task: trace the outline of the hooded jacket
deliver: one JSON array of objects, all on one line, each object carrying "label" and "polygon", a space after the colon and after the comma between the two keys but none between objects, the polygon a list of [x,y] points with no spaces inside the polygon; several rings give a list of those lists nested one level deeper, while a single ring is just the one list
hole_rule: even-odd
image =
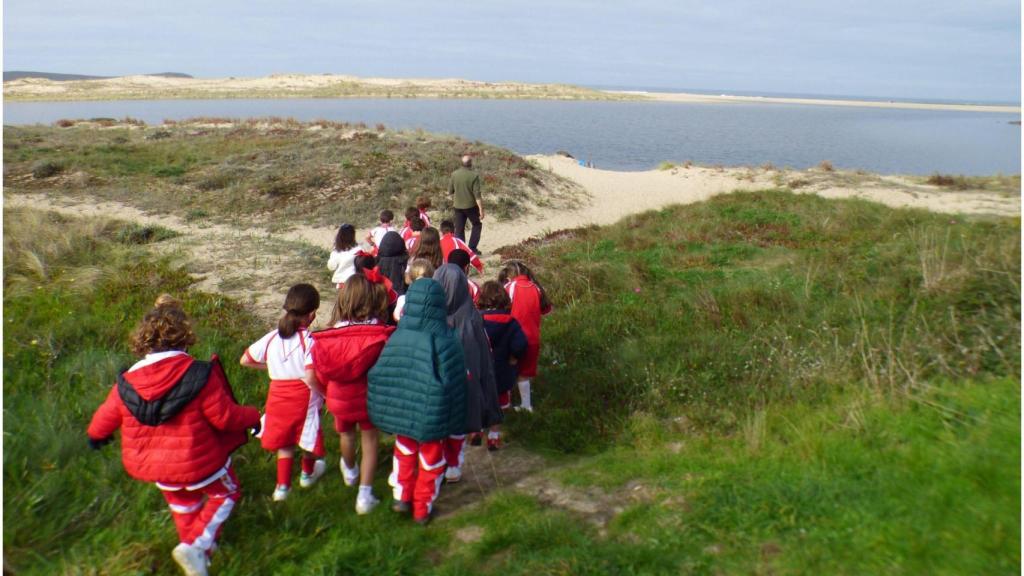
[{"label": "hooded jacket", "polygon": [[312,333],[315,345],[312,349],[313,363],[317,378],[326,387],[326,401],[328,409],[337,420],[345,422],[363,422],[368,420],[367,403],[367,373],[376,362],[394,328],[381,324],[353,324],[345,326]]},{"label": "hooded jacket", "polygon": [[385,432],[407,436],[419,442],[438,440],[465,431],[466,397],[466,370],[461,345],[446,320],[444,291],[436,281],[424,278],[413,283],[407,291],[405,309],[397,329],[388,340],[375,366],[369,371],[367,402],[371,423]]},{"label": "hooded jacket", "polygon": [[440,283],[446,292],[447,323],[454,329],[462,344],[467,372],[467,395],[466,432],[475,432],[502,422],[503,418],[499,402],[489,341],[480,314],[473,305],[469,292],[465,274],[456,264],[444,264],[435,272],[434,279]]},{"label": "hooded jacket", "polygon": [[259,424],[259,412],[256,408],[237,405],[218,358],[214,355],[209,363],[197,361],[187,354],[181,353],[123,373],[93,417],[87,432],[92,440],[106,440],[120,427],[122,434],[122,460],[127,473],[138,480],[174,484],[192,484],[207,478],[222,468],[232,452],[247,441],[246,429]]},{"label": "hooded jacket", "polygon": [[398,295],[403,295],[407,289],[404,278],[404,274],[408,261],[408,254],[404,240],[398,233],[391,231],[384,235],[378,248],[378,263],[377,268],[380,273],[391,280],[392,288]]}]

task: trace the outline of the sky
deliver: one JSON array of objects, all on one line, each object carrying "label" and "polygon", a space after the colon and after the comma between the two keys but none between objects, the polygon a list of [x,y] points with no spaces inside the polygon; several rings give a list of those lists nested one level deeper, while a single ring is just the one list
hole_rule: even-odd
[{"label": "sky", "polygon": [[784,93],[1021,102],[1021,17],[1019,0],[729,0],[627,1],[491,0],[403,1],[245,0],[7,0],[3,2],[3,69],[106,75],[175,71],[202,77],[261,76],[276,73],[331,73],[387,77],[454,77],[490,81],[553,82],[585,85],[717,90],[748,93]]}]

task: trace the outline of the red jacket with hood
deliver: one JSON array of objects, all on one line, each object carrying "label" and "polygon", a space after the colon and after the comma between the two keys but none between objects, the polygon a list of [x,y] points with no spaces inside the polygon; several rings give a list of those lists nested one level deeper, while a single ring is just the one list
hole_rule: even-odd
[{"label": "red jacket with hood", "polygon": [[[120,428],[122,437],[122,460],[127,473],[138,480],[171,484],[189,485],[206,479],[223,467],[232,452],[247,441],[246,429],[258,425],[260,417],[258,409],[237,404],[231,392],[228,382],[217,357],[212,356],[208,376],[194,397],[168,419],[156,425],[142,424],[128,407],[116,383],[93,417],[88,429],[88,436],[94,440],[105,440]],[[124,373],[123,379],[140,399],[147,403],[169,398],[179,392],[185,376],[195,360],[183,352]]]},{"label": "red jacket with hood", "polygon": [[312,352],[314,368],[318,380],[326,385],[326,405],[336,420],[346,422],[364,422],[369,420],[366,401],[367,391],[367,373],[375,364],[388,338],[395,328],[382,324],[350,324],[345,326],[312,333],[315,343]]}]

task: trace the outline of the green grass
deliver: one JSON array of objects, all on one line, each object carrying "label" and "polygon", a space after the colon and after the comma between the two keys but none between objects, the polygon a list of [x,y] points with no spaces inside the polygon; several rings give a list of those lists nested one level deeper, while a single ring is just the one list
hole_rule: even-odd
[{"label": "green grass", "polygon": [[195,220],[197,215],[232,222],[245,221],[265,225],[299,224],[336,226],[347,220],[362,225],[373,224],[382,208],[389,207],[399,216],[421,195],[431,196],[437,212],[449,209],[448,179],[463,153],[474,153],[476,166],[484,180],[484,192],[495,218],[507,219],[525,215],[537,206],[562,207],[575,204],[580,193],[575,185],[536,166],[509,151],[486,144],[419,132],[394,132],[325,121],[304,124],[290,119],[271,118],[245,121],[216,118],[199,118],[160,127],[142,127],[127,121],[103,128],[92,125],[71,123],[71,127],[4,127],[5,185],[9,191],[75,194],[86,188],[90,195]]},{"label": "green grass", "polygon": [[524,253],[560,311],[545,321],[540,375],[535,393],[545,412],[513,428],[536,445],[567,453],[600,450],[624,434],[634,412],[671,418],[683,414],[698,425],[730,433],[755,408],[774,401],[809,400],[849,387],[905,392],[937,378],[950,379],[1016,376],[1020,369],[1020,228],[1018,220],[973,220],[908,210],[893,210],[860,200],[835,201],[771,191],[722,196],[705,203],[641,214],[610,227],[578,230],[571,240],[549,242]]},{"label": "green grass", "polygon": [[[506,430],[521,447],[558,454],[539,478],[547,493],[510,488],[522,478],[502,478],[505,488],[423,530],[383,509],[363,518],[353,514],[355,491],[342,489],[335,473],[280,505],[269,502],[275,476],[272,458],[251,442],[234,457],[246,498],[226,526],[213,568],[216,574],[907,574],[1020,573],[1020,229],[1018,220],[974,220],[763,191],[718,198],[708,203],[647,213],[610,227],[582,229],[524,251],[558,306],[546,322],[535,415],[511,415]],[[31,210],[4,211],[4,568],[14,573],[176,574],[169,553],[177,538],[159,491],[124,475],[117,442],[98,453],[86,450],[84,430],[119,369],[131,363],[126,336],[160,291],[182,295],[200,333],[195,355],[221,354],[239,400],[259,406],[267,393],[265,376],[238,368],[235,358],[268,327],[228,298],[196,292],[177,262],[155,256],[148,247],[168,232],[102,220],[73,219]],[[383,497],[390,458],[383,457],[375,489]],[[552,491],[597,510],[551,501]],[[338,455],[337,439],[328,433],[328,455]]]}]

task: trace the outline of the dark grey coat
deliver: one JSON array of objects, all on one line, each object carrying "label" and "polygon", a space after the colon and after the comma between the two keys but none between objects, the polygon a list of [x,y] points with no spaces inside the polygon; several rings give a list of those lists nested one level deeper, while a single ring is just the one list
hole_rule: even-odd
[{"label": "dark grey coat", "polygon": [[481,316],[474,306],[468,290],[467,278],[462,270],[454,264],[445,264],[435,272],[434,278],[445,289],[448,323],[462,343],[467,372],[466,417],[466,432],[476,432],[501,423],[503,418],[499,403],[492,357],[488,339]]}]

